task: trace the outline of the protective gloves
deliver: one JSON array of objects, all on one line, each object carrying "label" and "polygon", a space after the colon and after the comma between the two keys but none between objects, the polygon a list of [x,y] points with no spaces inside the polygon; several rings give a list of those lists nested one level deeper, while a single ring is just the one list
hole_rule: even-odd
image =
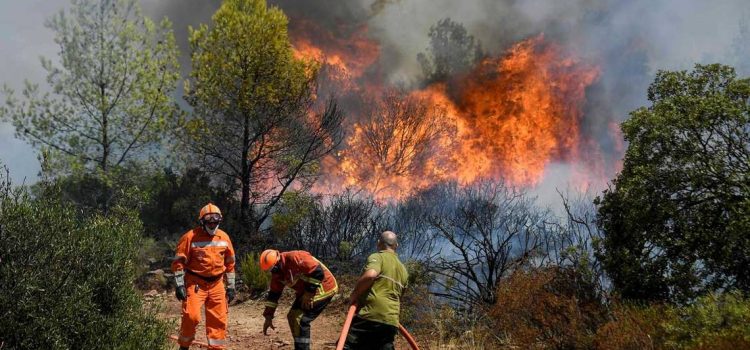
[{"label": "protective gloves", "polygon": [[235,282],[235,273],[233,272],[228,272],[227,274],[226,272],[227,288],[226,293],[227,299],[227,303],[229,303],[234,299],[236,295]]},{"label": "protective gloves", "polygon": [[176,286],[175,291],[176,298],[179,300],[184,301],[186,300],[187,296],[184,279],[184,276],[185,272],[183,271],[176,271],[174,277],[175,275],[175,282]]}]

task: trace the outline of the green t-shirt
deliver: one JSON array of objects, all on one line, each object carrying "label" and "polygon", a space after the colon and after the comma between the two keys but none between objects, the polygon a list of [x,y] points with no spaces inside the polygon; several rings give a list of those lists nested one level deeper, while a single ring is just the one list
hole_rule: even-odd
[{"label": "green t-shirt", "polygon": [[369,291],[364,296],[360,298],[359,304],[361,307],[358,313],[359,317],[372,321],[388,324],[399,327],[400,298],[407,286],[408,276],[406,269],[395,253],[387,251],[380,251],[369,256],[365,267],[365,271],[372,269],[378,272],[379,274]]}]

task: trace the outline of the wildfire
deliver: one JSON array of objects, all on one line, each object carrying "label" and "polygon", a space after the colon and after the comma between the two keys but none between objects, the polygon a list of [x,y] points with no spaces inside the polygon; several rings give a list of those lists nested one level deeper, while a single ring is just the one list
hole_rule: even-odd
[{"label": "wildfire", "polygon": [[423,97],[415,94],[407,95],[395,90],[388,90],[368,103],[364,113],[364,121],[356,124],[344,150],[339,154],[341,161],[341,169],[349,186],[362,186],[380,197],[386,196],[398,198],[408,194],[413,189],[426,187],[437,181],[448,178],[447,172],[451,170],[450,154],[445,152],[453,143],[455,136],[455,127],[442,106],[435,104]]},{"label": "wildfire", "polygon": [[297,56],[315,60],[323,63],[327,78],[331,78],[339,82],[352,82],[362,76],[368,68],[372,66],[379,57],[379,45],[367,37],[367,27],[361,26],[347,32],[344,37],[338,36],[317,26],[312,22],[301,19],[290,23],[290,30],[293,34],[293,43]]},{"label": "wildfire", "polygon": [[[585,101],[585,88],[595,81],[599,70],[565,56],[557,46],[545,42],[541,35],[514,45],[503,57],[485,60],[458,85],[458,98],[456,102],[463,136],[460,150],[455,156],[462,182],[472,181],[479,177],[503,178],[510,183],[518,185],[533,185],[540,181],[546,165],[553,161],[569,161],[578,159],[580,142],[580,123],[583,115],[582,108]],[[479,171],[475,171],[478,166],[486,167]]]},{"label": "wildfire", "polygon": [[512,185],[525,186],[537,184],[542,178],[546,167],[553,162],[579,162],[582,155],[590,156],[590,144],[581,134],[585,89],[597,79],[599,72],[595,66],[583,63],[540,35],[518,43],[499,56],[485,59],[468,74],[415,91],[401,91],[386,87],[377,79],[363,78],[370,67],[376,63],[379,48],[366,38],[364,28],[348,39],[337,39],[328,34],[307,35],[315,31],[305,27],[304,36],[295,37],[294,44],[300,55],[315,58],[329,68],[325,77],[350,94],[355,90],[357,105],[347,109],[356,113],[342,150],[322,163],[325,183],[315,189],[336,191],[351,186],[362,188],[380,199],[397,199],[441,181],[454,181],[465,185],[484,178],[502,179]]}]

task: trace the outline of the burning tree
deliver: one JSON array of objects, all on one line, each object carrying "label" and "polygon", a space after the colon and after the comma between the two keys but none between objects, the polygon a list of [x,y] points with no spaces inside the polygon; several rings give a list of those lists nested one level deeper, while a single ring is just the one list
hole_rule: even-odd
[{"label": "burning tree", "polygon": [[315,84],[318,65],[313,62],[294,58],[287,33],[287,18],[278,8],[268,9],[264,0],[231,0],[224,3],[214,16],[212,28],[204,25],[196,30],[191,29],[192,65],[190,84],[186,84],[187,100],[194,110],[194,118],[186,122],[187,130],[187,143],[197,159],[210,172],[226,180],[232,186],[238,186],[241,193],[241,215],[244,227],[252,232],[257,231],[283,193],[298,182],[307,183],[317,175],[318,161],[336,147],[341,139],[340,128],[343,117],[335,102],[330,101],[322,113],[310,112],[316,97]]},{"label": "burning tree", "polygon": [[348,143],[349,148],[342,152],[344,165],[342,167],[349,177],[347,181],[349,185],[361,186],[378,195],[403,195],[399,190],[411,188],[402,183],[417,174],[421,174],[426,177],[426,181],[440,179],[440,167],[449,161],[439,156],[439,150],[449,145],[456,129],[448,121],[445,109],[419,96],[405,94],[397,90],[387,90],[380,98],[371,100],[365,112],[365,121],[356,125],[353,134]]}]

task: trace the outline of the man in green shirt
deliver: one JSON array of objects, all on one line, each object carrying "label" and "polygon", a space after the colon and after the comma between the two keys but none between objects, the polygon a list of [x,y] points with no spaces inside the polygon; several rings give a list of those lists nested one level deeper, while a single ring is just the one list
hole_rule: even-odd
[{"label": "man in green shirt", "polygon": [[358,305],[358,311],[352,322],[344,348],[348,350],[373,349],[394,349],[393,342],[399,326],[400,299],[407,285],[408,274],[395,251],[398,246],[396,234],[390,231],[385,231],[380,236],[377,243],[378,252],[370,255],[363,272],[350,296],[350,303]]}]

